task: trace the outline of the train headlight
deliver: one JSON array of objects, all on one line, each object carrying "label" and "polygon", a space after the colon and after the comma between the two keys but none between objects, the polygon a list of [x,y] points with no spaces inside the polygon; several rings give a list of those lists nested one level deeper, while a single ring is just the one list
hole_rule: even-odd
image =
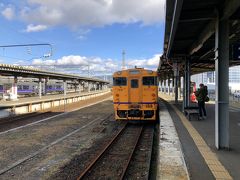
[{"label": "train headlight", "polygon": [[146,108],[152,108],[152,104],[148,104],[147,103]]}]

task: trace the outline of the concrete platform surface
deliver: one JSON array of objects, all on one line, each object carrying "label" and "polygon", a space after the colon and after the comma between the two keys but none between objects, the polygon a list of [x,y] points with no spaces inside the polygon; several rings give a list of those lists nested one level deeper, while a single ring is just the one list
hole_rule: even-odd
[{"label": "concrete platform surface", "polygon": [[174,125],[171,117],[165,104],[161,102],[160,107],[160,138],[159,136],[160,141],[159,146],[159,153],[160,157],[158,163],[160,167],[158,168],[157,175],[157,179],[164,180],[172,179],[187,180],[189,179],[189,175],[187,169],[183,155],[180,142]]},{"label": "concrete platform surface", "polygon": [[240,175],[239,166],[240,168],[240,109],[235,102],[234,107],[231,103],[229,108],[230,120],[230,150],[217,150],[215,147],[215,106],[214,101],[206,104],[207,115],[207,119],[199,121],[197,118],[193,119],[190,121],[185,117],[181,111],[182,107],[181,102],[178,104],[174,104],[173,97],[163,93],[159,93],[161,98],[167,101],[167,106],[175,124],[182,147],[185,159],[190,175],[190,179],[239,179]]},{"label": "concrete platform surface", "polygon": [[7,107],[16,105],[16,106],[28,103],[36,103],[46,101],[50,101],[58,99],[69,98],[79,96],[86,96],[90,94],[93,94],[101,92],[110,91],[108,90],[104,90],[102,91],[84,92],[79,93],[79,92],[74,93],[70,93],[65,96],[63,95],[65,94],[60,94],[46,95],[39,98],[39,96],[29,97],[20,98],[16,101],[9,101],[1,100],[0,107]]}]

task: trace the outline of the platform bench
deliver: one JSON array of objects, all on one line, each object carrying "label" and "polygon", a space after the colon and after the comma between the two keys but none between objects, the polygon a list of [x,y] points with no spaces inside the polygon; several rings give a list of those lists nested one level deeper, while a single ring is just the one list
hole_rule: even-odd
[{"label": "platform bench", "polygon": [[191,120],[191,116],[197,116],[198,121],[199,119],[199,110],[195,108],[193,109],[185,109],[184,112],[187,117],[189,120],[190,121]]}]

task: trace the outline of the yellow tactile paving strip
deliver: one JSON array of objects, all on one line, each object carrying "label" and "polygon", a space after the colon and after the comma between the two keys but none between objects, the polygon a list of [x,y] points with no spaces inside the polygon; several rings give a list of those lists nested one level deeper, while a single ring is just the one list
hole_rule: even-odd
[{"label": "yellow tactile paving strip", "polygon": [[[170,104],[171,106],[180,118],[183,124],[189,133],[197,147],[205,161],[210,170],[215,178],[215,179],[220,180],[228,180],[233,179],[225,168],[218,159],[215,153],[213,153],[204,140],[198,132],[192,125],[188,120],[183,114],[183,113],[178,110],[174,105]],[[168,97],[160,95],[161,97],[162,98],[166,100],[171,100]]]}]

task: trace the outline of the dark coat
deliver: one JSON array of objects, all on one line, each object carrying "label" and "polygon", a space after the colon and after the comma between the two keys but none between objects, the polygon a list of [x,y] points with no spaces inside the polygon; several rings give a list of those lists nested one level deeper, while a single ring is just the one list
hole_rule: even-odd
[{"label": "dark coat", "polygon": [[205,101],[206,97],[207,97],[208,93],[206,88],[202,87],[203,88],[198,89],[195,94],[197,98],[197,101]]}]

